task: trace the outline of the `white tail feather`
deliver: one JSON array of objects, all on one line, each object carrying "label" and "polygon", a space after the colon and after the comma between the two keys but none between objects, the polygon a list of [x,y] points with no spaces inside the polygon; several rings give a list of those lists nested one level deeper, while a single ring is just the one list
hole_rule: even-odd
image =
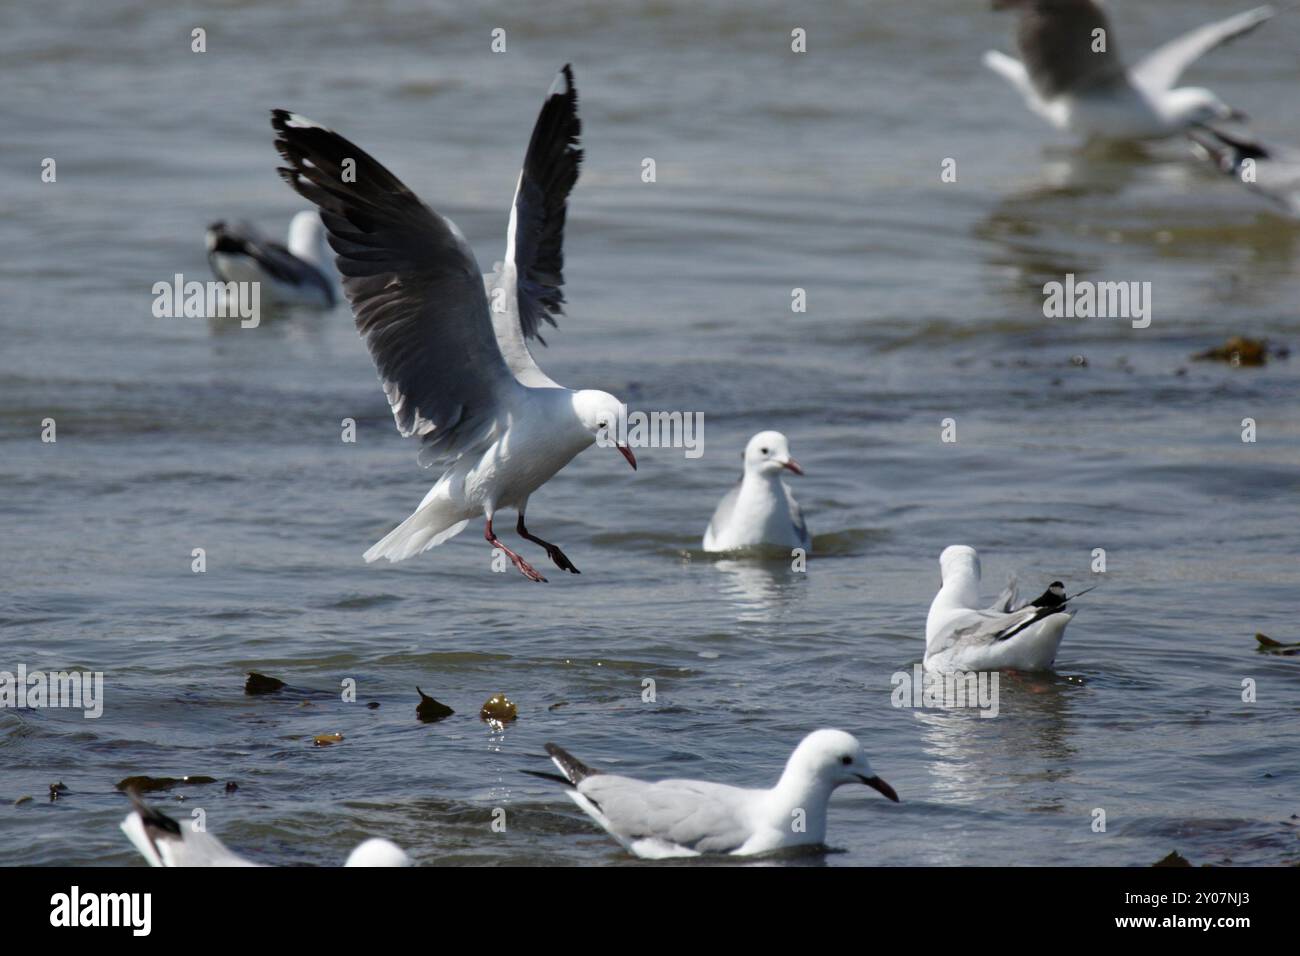
[{"label": "white tail feather", "polygon": [[448,515],[446,509],[447,501],[435,501],[419,508],[396,528],[365,552],[364,559],[368,564],[384,557],[393,562],[401,561],[441,544],[463,531],[468,523],[468,519],[456,520],[457,515]]}]

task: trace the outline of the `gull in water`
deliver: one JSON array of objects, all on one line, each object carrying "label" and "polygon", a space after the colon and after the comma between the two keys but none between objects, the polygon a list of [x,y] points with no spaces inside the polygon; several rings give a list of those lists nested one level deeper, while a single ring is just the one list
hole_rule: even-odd
[{"label": "gull in water", "polygon": [[562,776],[526,770],[532,775],[565,783],[572,800],[633,854],[648,860],[709,854],[751,855],[790,847],[823,845],[829,799],[837,786],[863,783],[898,803],[897,793],[873,771],[857,738],[841,730],[821,729],[807,735],[791,755],[777,784],[770,789],[751,789],[695,780],[667,780],[651,782],[593,770],[553,743],[545,747]]},{"label": "gull in water", "polygon": [[1055,580],[1041,596],[1023,605],[1017,604],[1017,588],[1013,578],[992,607],[979,610],[981,570],[976,549],[963,545],[947,546],[940,556],[942,586],[933,601],[927,617],[924,667],[937,671],[1046,670],[1052,666],[1066,628],[1073,616],[1067,608],[1070,601],[1093,588],[1068,596],[1061,582]]},{"label": "gull in water", "polygon": [[1195,125],[1245,118],[1205,88],[1175,86],[1185,70],[1200,57],[1229,40],[1253,30],[1274,15],[1271,7],[1263,6],[1202,26],[1162,45],[1128,69],[1120,57],[1107,16],[1096,0],[994,0],[993,8],[1019,11],[1018,44],[1023,62],[996,51],[985,52],[984,64],[1010,82],[1022,95],[1030,109],[1056,127],[1092,140],[1126,141],[1160,139],[1183,133]]},{"label": "gull in water", "polygon": [[800,548],[809,554],[811,540],[800,508],[781,476],[785,470],[800,476],[804,474],[802,467],[791,457],[786,437],[778,431],[763,431],[751,438],[743,454],[744,468],[741,480],[722,498],[704,534],[703,549],[707,552],[722,552],[767,545],[784,548]]},{"label": "gull in water", "polygon": [[1274,147],[1234,137],[1220,130],[1204,128],[1190,134],[1202,154],[1222,172],[1242,183],[1254,193],[1292,217],[1300,218],[1300,150],[1293,147]]},{"label": "gull in water", "polygon": [[284,304],[331,308],[339,301],[338,277],[332,263],[332,254],[326,242],[324,224],[315,210],[304,210],[294,216],[290,224],[287,246],[266,239],[251,224],[243,223],[233,227],[221,221],[210,224],[206,236],[209,263],[215,275],[225,282],[259,282],[263,291],[269,298]]},{"label": "gull in water", "polygon": [[[593,443],[616,448],[634,470],[637,462],[630,448],[613,440],[613,431],[627,409],[611,394],[594,390],[573,391],[557,384],[536,365],[527,343],[563,309],[563,233],[568,195],[578,177],[580,124],[572,72],[566,64],[543,105],[528,146],[510,214],[504,260],[486,288],[471,248],[456,225],[427,206],[383,166],[350,141],[294,113],[273,110],[276,147],[288,166],[278,172],[300,195],[319,206],[356,324],[375,362],[400,434],[421,440],[420,462],[445,469],[414,513],[365,553],[365,561],[406,559],[453,538],[476,516],[486,518],[484,537],[533,582],[547,579],[497,537],[492,522],[500,509],[516,510],[518,535],[541,546],[560,569],[580,573],[559,547],[530,533],[524,524],[528,497]],[[342,173],[345,161],[355,161],[355,175],[345,182]]]},{"label": "gull in water", "polygon": [[[152,867],[243,867],[262,866],[231,851],[215,837],[187,826],[183,827],[179,822],[145,803],[134,793],[129,793],[135,809],[119,824],[122,830]],[[371,838],[358,845],[351,853],[344,865],[350,867],[402,867],[412,865],[412,861],[402,849],[386,839]]]}]

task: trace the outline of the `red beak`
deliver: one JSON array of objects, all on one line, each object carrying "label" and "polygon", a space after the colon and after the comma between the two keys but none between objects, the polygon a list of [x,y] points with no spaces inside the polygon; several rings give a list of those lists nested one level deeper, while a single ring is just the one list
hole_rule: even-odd
[{"label": "red beak", "polygon": [[792,458],[790,458],[781,465],[783,467],[791,471],[795,474],[801,476],[805,474],[802,468],[797,461]]},{"label": "red beak", "polygon": [[626,445],[616,445],[619,451],[631,466],[633,470],[637,470],[637,461],[631,449]]}]

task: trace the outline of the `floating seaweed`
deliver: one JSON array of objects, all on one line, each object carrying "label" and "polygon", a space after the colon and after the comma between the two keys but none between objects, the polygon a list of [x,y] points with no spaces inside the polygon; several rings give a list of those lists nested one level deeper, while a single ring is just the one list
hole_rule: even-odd
[{"label": "floating seaweed", "polygon": [[1152,867],[1192,867],[1191,863],[1176,851],[1171,851],[1168,855],[1152,865]]},{"label": "floating seaweed", "polygon": [[1258,643],[1257,652],[1268,653],[1284,656],[1292,656],[1300,654],[1300,643],[1286,644],[1275,640],[1261,633],[1257,633],[1255,637]]},{"label": "floating seaweed", "polygon": [[210,776],[200,775],[185,776],[180,778],[170,777],[155,777],[144,775],[133,775],[125,778],[116,784],[116,789],[120,791],[130,791],[138,793],[143,793],[167,790],[179,785],[189,786],[216,783],[216,779]]},{"label": "floating seaweed", "polygon": [[323,734],[319,734],[314,737],[314,745],[319,747],[322,746],[328,746],[343,741],[344,737],[338,733],[327,733]]},{"label": "floating seaweed", "polygon": [[417,718],[423,722],[433,722],[444,719],[452,715],[455,711],[448,706],[427,695],[417,686],[416,689],[421,699],[416,709]]},{"label": "floating seaweed", "polygon": [[284,681],[255,672],[248,672],[244,689],[245,694],[252,695],[259,695],[273,693],[282,689],[287,686]]},{"label": "floating seaweed", "polygon": [[517,716],[517,706],[503,693],[492,695],[484,704],[479,712],[482,720],[501,724],[515,720]]},{"label": "floating seaweed", "polygon": [[1234,366],[1261,366],[1266,364],[1270,355],[1285,359],[1289,354],[1289,350],[1284,347],[1274,347],[1265,339],[1253,339],[1240,336],[1232,336],[1222,345],[1208,349],[1191,357],[1196,360],[1205,360],[1224,361]]}]

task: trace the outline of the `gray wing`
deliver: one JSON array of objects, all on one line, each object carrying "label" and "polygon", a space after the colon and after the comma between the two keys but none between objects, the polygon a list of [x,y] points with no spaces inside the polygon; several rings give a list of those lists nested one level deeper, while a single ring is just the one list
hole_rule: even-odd
[{"label": "gray wing", "polygon": [[1133,79],[1147,90],[1161,92],[1172,88],[1182,74],[1193,62],[1220,45],[1253,30],[1273,16],[1275,11],[1270,6],[1261,6],[1245,12],[1202,26],[1160,46],[1137,63],[1133,70]]},{"label": "gray wing", "polygon": [[810,538],[802,510],[788,487],[782,482],[789,510],[795,530],[802,541],[809,542]]},{"label": "gray wing", "polygon": [[584,779],[578,787],[580,793],[596,804],[618,836],[629,841],[647,838],[661,839],[698,852],[726,853],[741,847],[753,833],[743,807],[749,791],[724,785],[697,781],[669,780],[650,783],[620,776],[601,774]]},{"label": "gray wing", "polygon": [[978,646],[996,643],[1014,635],[1043,615],[1043,609],[1028,605],[1016,611],[1008,613],[991,610],[971,610],[962,615],[954,617],[937,636],[933,648],[927,648],[927,657],[937,654],[959,644]]},{"label": "gray wing", "polygon": [[539,332],[543,322],[556,326],[554,316],[563,314],[563,237],[568,197],[577,180],[583,152],[578,145],[582,126],[577,115],[577,95],[570,66],[564,66],[543,105],[531,136],[517,186],[508,229],[506,257],[488,281],[494,330],[501,349],[513,374],[524,384],[537,387],[557,385],[536,365],[527,341],[534,338],[546,345]]},{"label": "gray wing", "polygon": [[[1077,92],[1125,81],[1126,74],[1108,18],[1100,6],[1092,0],[1015,0],[1003,6],[1016,6],[1020,12],[1017,42],[1031,80],[1041,96],[1046,100],[1068,92]],[[1095,30],[1105,30],[1105,52],[1093,52]]]},{"label": "gray wing", "polygon": [[988,610],[997,613],[1009,613],[1015,609],[1018,599],[1018,583],[1016,575],[1013,573],[1008,575],[1008,583],[992,606]]},{"label": "gray wing", "polygon": [[[495,338],[480,270],[466,241],[452,222],[429,208],[391,173],[359,147],[333,132],[285,110],[274,110],[272,124],[277,133],[276,148],[289,166],[278,173],[302,196],[319,207],[358,329],[373,357],[401,435],[420,437],[422,463],[447,462],[491,439],[505,419],[501,406],[517,386]],[[355,181],[343,181],[344,160],[355,161]]]}]

